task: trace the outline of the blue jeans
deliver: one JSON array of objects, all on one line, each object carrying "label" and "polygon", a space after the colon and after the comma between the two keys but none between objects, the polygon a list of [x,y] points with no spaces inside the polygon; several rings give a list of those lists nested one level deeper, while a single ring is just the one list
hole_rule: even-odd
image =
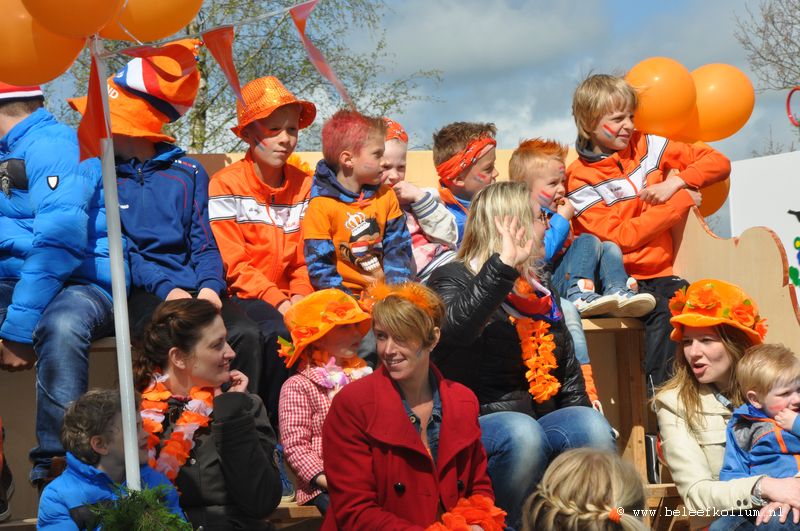
[{"label": "blue jeans", "polygon": [[[730,515],[721,517],[717,519],[709,526],[708,531],[729,531],[733,530],[742,531],[756,530],[761,531],[783,531],[800,530],[800,525],[792,523],[792,515],[790,514],[784,524],[780,523],[778,516],[773,516],[769,521],[758,526],[755,525],[755,517],[750,517]],[[754,512],[758,509],[752,509]]]},{"label": "blue jeans", "polygon": [[576,284],[579,279],[590,279],[597,285],[596,291],[601,294],[613,294],[626,289],[628,276],[624,268],[621,249],[614,243],[608,241],[602,242],[594,235],[586,233],[577,237],[568,248],[555,268],[552,279],[556,291],[562,296],[566,297],[569,290]]},{"label": "blue jeans", "polygon": [[[60,431],[64,413],[67,406],[88,390],[89,352],[92,341],[114,334],[113,307],[111,300],[99,289],[90,285],[66,285],[46,307],[33,332],[33,345],[37,356],[36,367],[36,424],[37,446],[29,453],[34,465],[30,475],[31,481],[47,477],[53,456],[63,456],[65,452],[60,440]],[[5,318],[6,310],[10,303],[16,281],[0,281],[0,324]]]},{"label": "blue jeans", "polygon": [[561,297],[561,307],[564,320],[572,338],[573,342],[575,357],[582,366],[590,363],[590,359],[586,340],[583,328],[580,314],[571,301]]},{"label": "blue jeans", "polygon": [[569,448],[592,447],[603,450],[617,451],[611,427],[603,416],[592,408],[584,407],[567,407],[550,413],[536,420],[525,414],[517,412],[498,412],[479,417],[483,444],[487,453],[489,475],[492,481],[497,505],[508,512],[507,524],[515,529],[520,527],[521,511],[524,501],[533,491],[543,475],[550,460]]}]

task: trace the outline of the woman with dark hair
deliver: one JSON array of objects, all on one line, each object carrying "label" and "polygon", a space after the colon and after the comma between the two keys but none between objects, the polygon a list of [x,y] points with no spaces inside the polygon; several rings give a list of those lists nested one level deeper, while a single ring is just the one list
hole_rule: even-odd
[{"label": "woman with dark hair", "polygon": [[274,458],[276,439],[260,397],[246,392],[248,380],[243,373],[229,368],[235,354],[226,341],[226,330],[218,309],[210,302],[197,299],[181,299],[163,303],[158,307],[145,331],[142,348],[133,362],[138,388],[143,389],[141,411],[144,427],[149,434],[148,445],[150,464],[173,481],[181,494],[180,503],[192,525],[206,529],[272,529],[265,519],[278,505],[281,495],[281,482]]}]

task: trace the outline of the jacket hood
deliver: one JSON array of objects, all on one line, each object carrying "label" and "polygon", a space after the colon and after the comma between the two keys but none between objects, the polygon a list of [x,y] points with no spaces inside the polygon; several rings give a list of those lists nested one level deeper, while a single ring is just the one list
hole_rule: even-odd
[{"label": "jacket hood", "polygon": [[159,168],[171,165],[177,159],[181,158],[186,154],[184,150],[179,147],[168,143],[162,142],[155,145],[156,155],[150,160],[142,162],[134,158],[128,159],[116,158],[116,168],[118,176],[131,177],[137,174],[137,170],[141,170],[143,174],[149,173]]},{"label": "jacket hood", "polygon": [[0,152],[7,152],[12,150],[15,142],[24,137],[29,131],[45,125],[58,123],[50,112],[43,108],[39,108],[14,126],[0,140]]},{"label": "jacket hood", "polygon": [[770,420],[768,416],[760,409],[755,407],[748,403],[746,403],[736,408],[733,412],[730,423],[734,424],[743,417],[747,417],[747,419],[752,421],[757,419]]},{"label": "jacket hood", "polygon": [[368,199],[374,197],[381,185],[364,185],[361,190],[361,194],[355,194],[344,188],[338,181],[336,177],[336,172],[323,160],[318,161],[314,177],[311,194],[311,198],[318,197],[329,197],[345,203],[353,203],[360,199]]},{"label": "jacket hood", "polygon": [[592,163],[602,160],[608,157],[609,155],[601,153],[596,153],[592,151],[593,147],[591,141],[583,138],[579,136],[576,140],[575,145],[576,152],[578,153],[579,157],[587,162]]}]

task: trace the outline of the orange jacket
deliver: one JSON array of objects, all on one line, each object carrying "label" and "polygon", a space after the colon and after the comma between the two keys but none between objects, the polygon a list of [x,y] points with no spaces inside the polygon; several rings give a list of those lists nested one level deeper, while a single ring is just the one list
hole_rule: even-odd
[{"label": "orange jacket", "polygon": [[687,144],[636,131],[627,147],[605,158],[591,162],[582,156],[572,163],[567,170],[567,195],[577,210],[572,224],[576,234],[593,233],[602,240],[615,242],[622,250],[625,269],[629,275],[639,279],[646,279],[672,275],[674,255],[670,228],[681,220],[694,204],[687,190],[679,190],[663,205],[649,205],[639,199],[638,194],[644,187],[663,182],[670,169],[679,169],[681,178],[691,187],[699,188],[725,179],[730,174],[730,162],[724,155],[704,144]]},{"label": "orange jacket", "polygon": [[303,252],[303,239],[300,225],[309,201],[312,179],[310,175],[289,163],[284,166],[285,179],[283,187],[273,188],[263,183],[255,172],[250,153],[244,159],[228,166],[212,176],[209,186],[209,215],[211,226],[225,266],[229,292],[244,299],[261,299],[276,307],[294,294],[306,295],[312,292]]}]

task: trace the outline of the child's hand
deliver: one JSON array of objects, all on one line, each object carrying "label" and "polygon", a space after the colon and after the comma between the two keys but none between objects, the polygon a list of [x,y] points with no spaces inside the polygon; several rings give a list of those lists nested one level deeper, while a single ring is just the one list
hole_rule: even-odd
[{"label": "child's hand", "polygon": [[787,431],[791,431],[793,426],[794,422],[798,415],[798,413],[786,407],[775,415],[774,419],[779,426]]},{"label": "child's hand", "polygon": [[168,294],[165,300],[167,301],[183,299],[192,298],[191,294],[184,290],[180,288],[173,288]]},{"label": "child's hand", "polygon": [[290,300],[286,300],[284,301],[278,305],[276,309],[282,314],[280,315],[285,315],[286,313],[292,305],[293,304]]},{"label": "child's hand", "polygon": [[689,189],[685,189],[689,193],[693,200],[695,204],[695,206],[700,207],[702,203],[702,193],[697,190]]},{"label": "child's hand", "polygon": [[512,267],[516,267],[526,262],[530,256],[533,248],[534,240],[526,238],[526,234],[525,227],[520,226],[517,217],[509,218],[509,216],[504,216],[502,221],[496,217],[494,218],[495,225],[502,238],[502,248],[500,252],[500,260],[505,264]]},{"label": "child's hand", "polygon": [[686,184],[679,176],[679,170],[671,169],[663,182],[647,187],[639,193],[640,200],[653,205],[659,205],[664,203],[668,200],[681,189],[685,188]]},{"label": "child's hand", "polygon": [[393,189],[397,197],[400,204],[403,205],[410,204],[418,201],[424,197],[424,193],[420,188],[413,184],[406,181],[400,181],[394,184]]},{"label": "child's hand", "polygon": [[569,220],[574,216],[575,212],[574,208],[571,202],[565,197],[560,200],[564,203],[558,205],[556,209],[556,213],[557,213],[567,220]]},{"label": "child's hand", "polygon": [[198,294],[196,298],[206,300],[213,304],[217,309],[220,309],[222,305],[222,302],[218,294],[213,290],[209,288],[202,288]]},{"label": "child's hand", "polygon": [[231,385],[227,392],[246,392],[249,381],[248,377],[243,373],[237,370],[230,370],[230,381]]}]

